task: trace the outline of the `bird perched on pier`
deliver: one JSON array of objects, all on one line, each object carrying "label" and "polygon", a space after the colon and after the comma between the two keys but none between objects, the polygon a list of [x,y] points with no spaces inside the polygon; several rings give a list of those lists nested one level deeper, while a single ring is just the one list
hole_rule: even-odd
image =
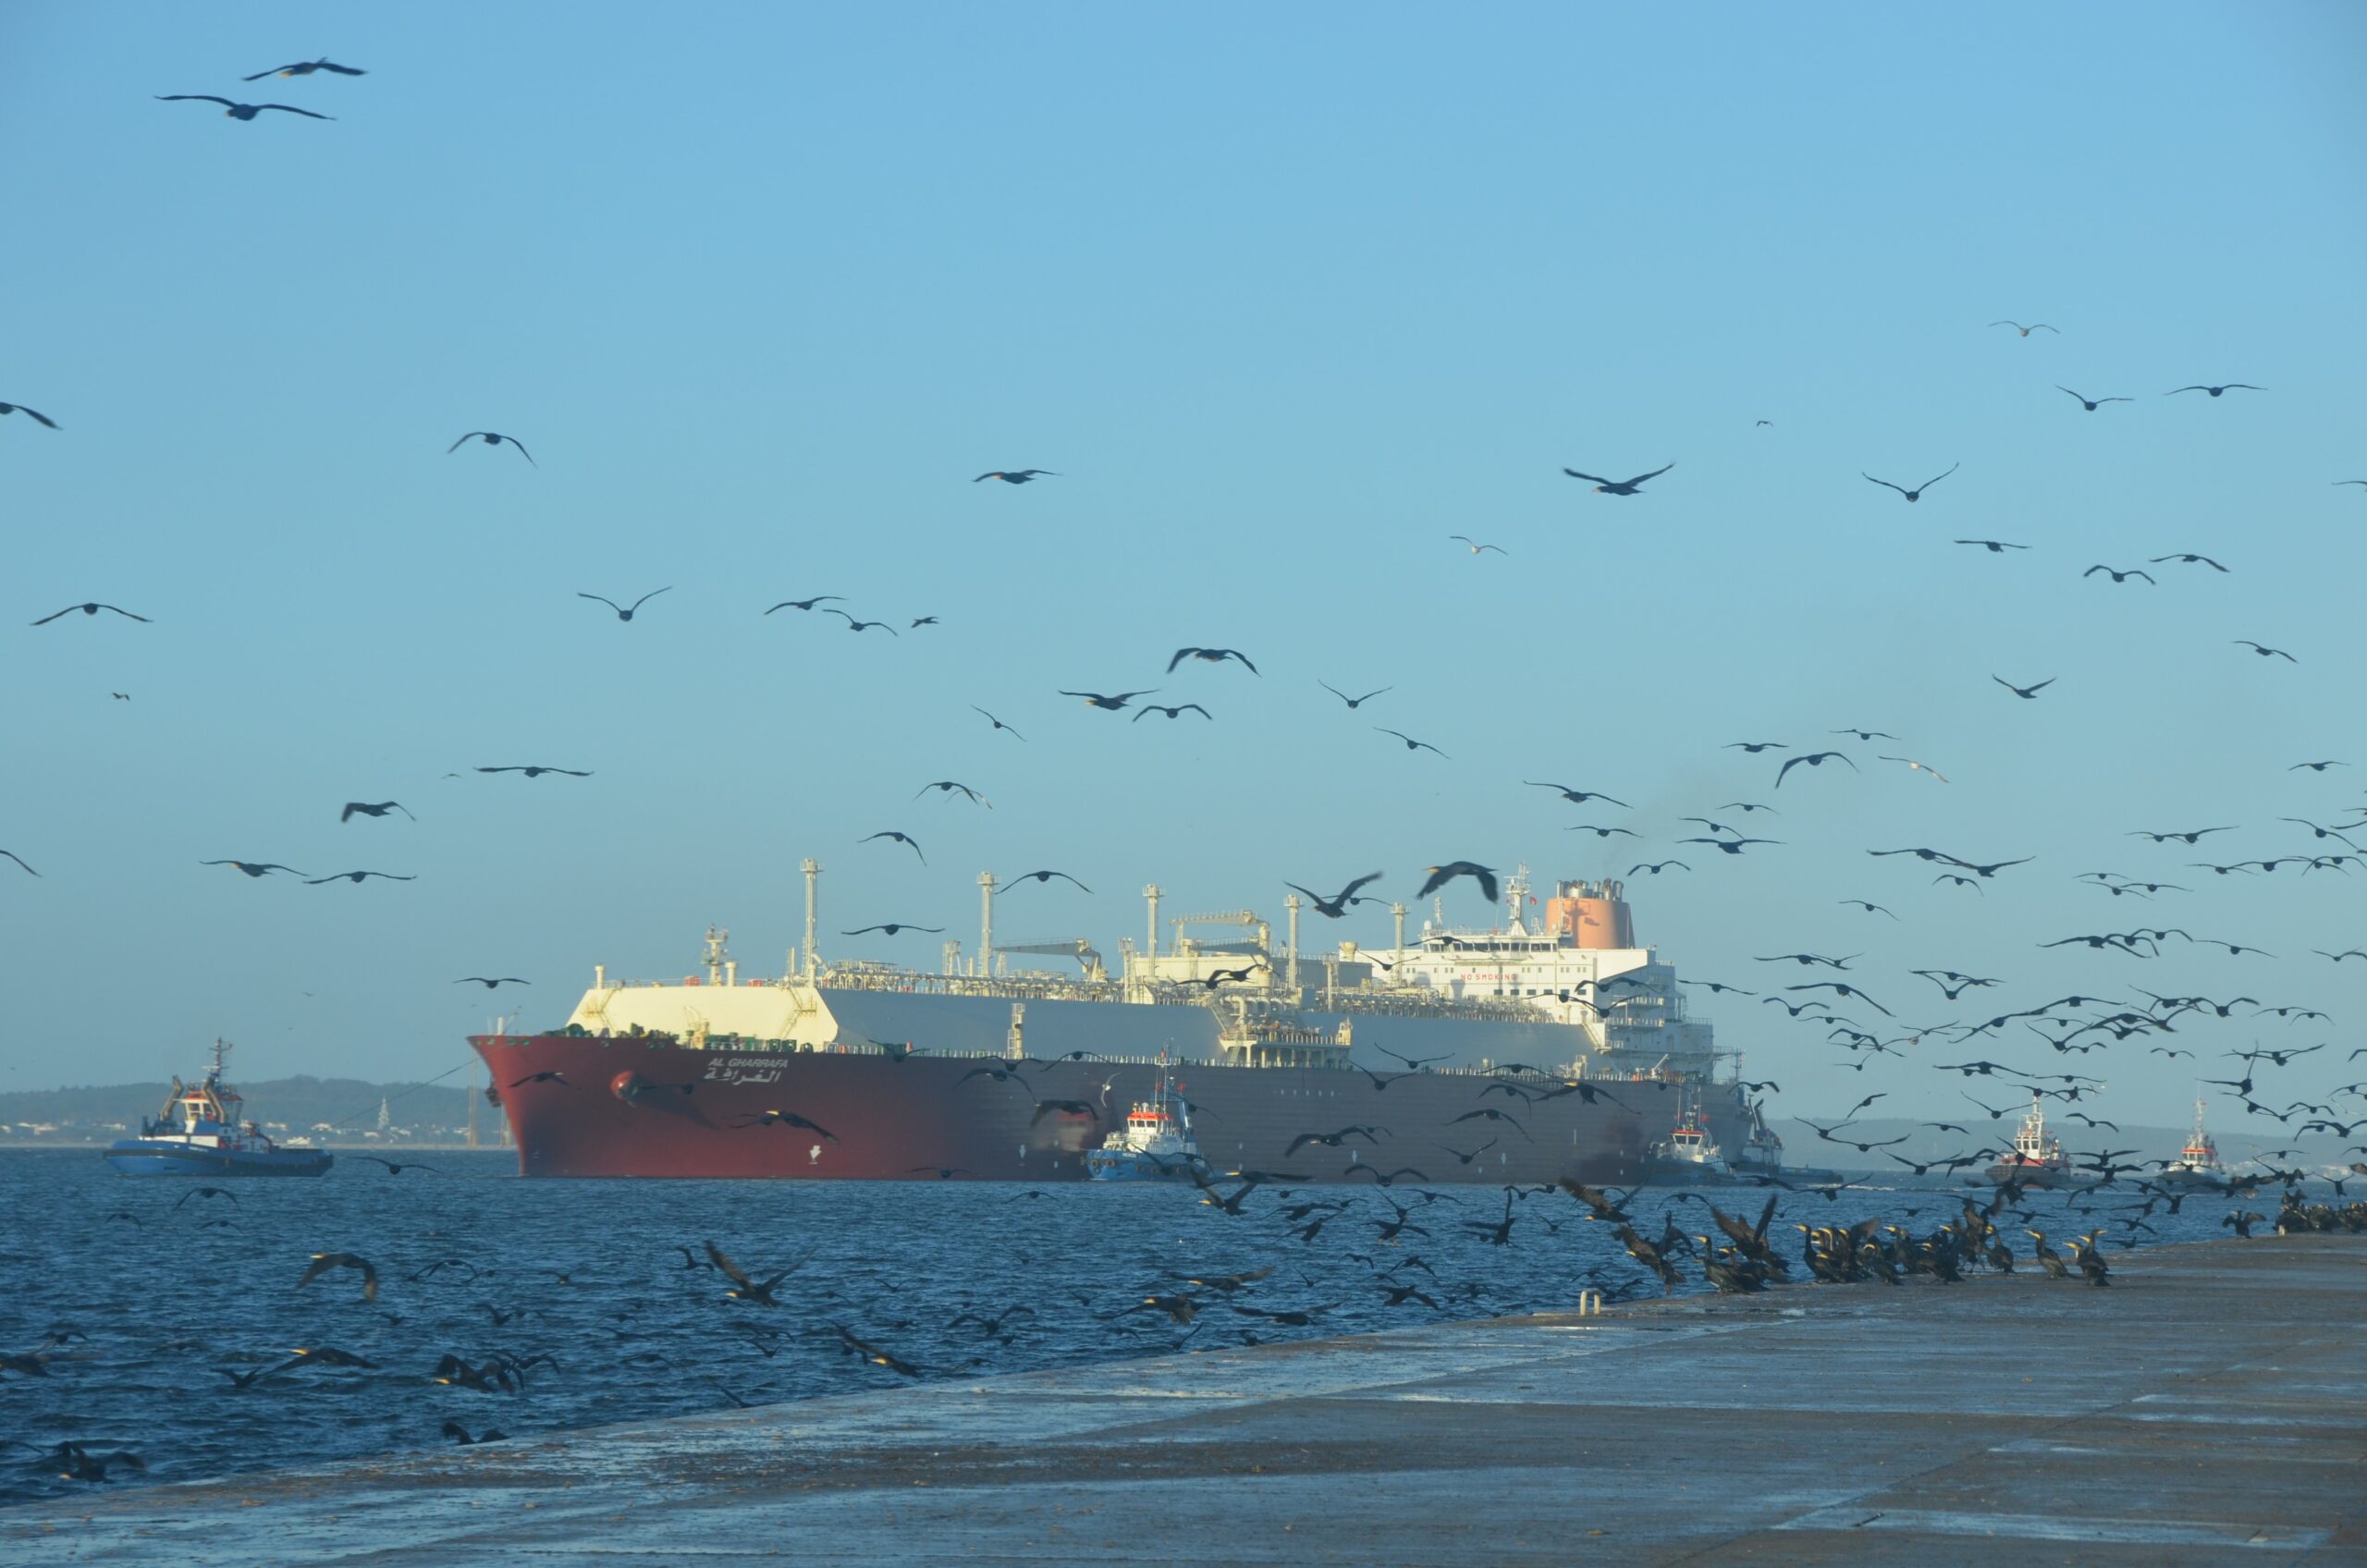
[{"label": "bird perched on pier", "polygon": [[643,595],[630,606],[620,606],[605,596],[578,591],[576,596],[601,603],[613,609],[621,622],[631,622],[634,618],[635,612],[648,600],[671,590],[669,585]]},{"label": "bird perched on pier", "polygon": [[1638,487],[1650,480],[1668,472],[1674,467],[1674,462],[1662,468],[1625,481],[1615,481],[1586,473],[1565,467],[1562,470],[1567,476],[1591,483],[1597,493],[1620,496],[1633,496],[1639,494]]},{"label": "bird perched on pier", "polygon": [[1317,913],[1335,920],[1343,917],[1347,908],[1355,904],[1374,900],[1357,898],[1357,890],[1362,887],[1380,879],[1383,873],[1364,875],[1353,880],[1335,896],[1327,899],[1300,885],[1285,883],[1286,887],[1308,899]]},{"label": "bird perched on pier", "polygon": [[1453,861],[1428,868],[1428,876],[1417,894],[1417,898],[1426,898],[1457,878],[1466,876],[1474,879],[1487,901],[1494,902],[1499,895],[1497,874],[1490,868],[1466,861]]},{"label": "bird perched on pier", "polygon": [[36,627],[48,624],[78,609],[86,616],[93,616],[102,609],[110,611],[121,617],[148,624],[151,619],[108,604],[94,602],[87,602],[82,604],[72,606],[31,623]]},{"label": "bird perched on pier", "polygon": [[306,76],[323,71],[355,78],[368,73],[363,69],[341,65],[323,57],[313,61],[294,63],[244,77],[242,80],[251,82],[271,77],[289,78]]},{"label": "bird perched on pier", "polygon": [[1900,486],[1891,482],[1881,480],[1861,472],[1861,477],[1879,485],[1893,489],[1902,495],[1908,503],[1914,503],[1919,500],[1923,493],[1931,487],[1952,474],[1961,466],[1959,461],[1943,473],[1922,483],[1912,489]]},{"label": "bird perched on pier", "polygon": [[517,438],[499,433],[476,431],[464,434],[448,448],[448,455],[457,451],[460,447],[473,438],[488,446],[497,446],[506,441],[513,447],[533,466],[537,466],[527,449]]},{"label": "bird perched on pier", "polygon": [[348,821],[357,814],[378,819],[391,811],[399,811],[407,817],[416,820],[415,816],[399,802],[388,801],[375,803],[354,802],[345,802],[339,816],[340,823]]},{"label": "bird perched on pier", "polygon": [[1061,690],[1058,694],[1080,698],[1090,705],[1107,711],[1118,711],[1125,708],[1133,698],[1155,693],[1159,689],[1150,689],[1147,691],[1134,691],[1112,694],[1106,694],[1078,691]]},{"label": "bird perched on pier", "polygon": [[1171,658],[1167,670],[1171,674],[1184,658],[1189,657],[1204,662],[1220,663],[1230,659],[1239,662],[1254,675],[1260,673],[1247,656],[1233,649],[1188,646],[1177,649]]},{"label": "bird perched on pier", "polygon": [[252,104],[238,103],[227,98],[211,94],[174,94],[170,95],[154,95],[158,101],[202,101],[216,103],[225,106],[226,116],[243,121],[253,121],[262,111],[272,110],[292,113],[307,117],[329,120],[335,117],[289,105],[276,104]]}]

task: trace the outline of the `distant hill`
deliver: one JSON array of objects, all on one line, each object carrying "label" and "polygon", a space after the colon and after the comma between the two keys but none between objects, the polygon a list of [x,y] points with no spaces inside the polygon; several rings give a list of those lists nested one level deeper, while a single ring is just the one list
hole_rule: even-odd
[{"label": "distant hill", "polygon": [[[250,1116],[275,1131],[283,1126],[291,1133],[311,1133],[322,1122],[351,1134],[375,1130],[381,1102],[387,1106],[393,1126],[422,1134],[462,1132],[468,1123],[470,1087],[411,1083],[381,1084],[301,1075],[279,1080],[238,1082]],[[20,1141],[31,1135],[89,1140],[114,1127],[132,1127],[162,1109],[168,1084],[147,1084],[70,1087],[51,1090],[0,1092],[0,1137]],[[497,1125],[499,1111],[479,1104],[480,1131],[489,1133]],[[34,1133],[35,1127],[55,1128],[50,1134]]]}]

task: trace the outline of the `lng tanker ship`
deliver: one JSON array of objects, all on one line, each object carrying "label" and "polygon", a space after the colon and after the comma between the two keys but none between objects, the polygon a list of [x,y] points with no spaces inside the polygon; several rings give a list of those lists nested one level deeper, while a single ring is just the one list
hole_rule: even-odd
[{"label": "lng tanker ship", "polygon": [[[602,967],[561,1028],[474,1036],[527,1175],[1085,1181],[1088,1155],[1168,1078],[1212,1168],[1284,1172],[1300,1182],[1635,1182],[1683,1103],[1725,1147],[1767,1149],[1773,1136],[1715,1049],[1711,1024],[1689,1016],[1674,968],[1637,942],[1619,882],[1563,881],[1540,906],[1522,871],[1509,878],[1502,925],[1457,930],[1435,916],[1409,939],[1399,903],[1392,947],[1301,950],[1298,895],[1287,898],[1284,941],[1249,910],[1173,917],[1162,946],[1157,887],[1147,888],[1147,942],[1122,942],[1117,974],[1087,940],[997,945],[992,929],[996,880],[983,874],[979,952],[947,942],[940,972],[822,960],[815,943],[817,864],[805,861],[805,944],[781,979],[741,978],[722,931],[708,930],[704,973],[674,981],[617,982]],[[1010,968],[1012,957],[1072,959],[1082,974]]]}]

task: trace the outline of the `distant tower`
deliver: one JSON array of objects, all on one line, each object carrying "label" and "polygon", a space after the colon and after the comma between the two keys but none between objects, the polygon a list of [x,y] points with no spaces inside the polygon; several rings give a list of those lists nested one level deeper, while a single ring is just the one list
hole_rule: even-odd
[{"label": "distant tower", "polygon": [[383,1097],[377,1114],[377,1131],[383,1134],[389,1131],[391,1124],[390,1104],[386,1098]]}]

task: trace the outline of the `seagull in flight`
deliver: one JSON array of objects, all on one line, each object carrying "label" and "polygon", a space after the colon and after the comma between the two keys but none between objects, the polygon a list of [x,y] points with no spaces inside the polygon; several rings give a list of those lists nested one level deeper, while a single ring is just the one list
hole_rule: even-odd
[{"label": "seagull in flight", "polygon": [[1490,868],[1465,861],[1454,861],[1428,868],[1428,876],[1416,898],[1427,898],[1459,876],[1469,876],[1477,883],[1488,901],[1494,902],[1498,896],[1497,874]]},{"label": "seagull in flight", "polygon": [[1159,689],[1150,689],[1146,691],[1134,691],[1112,694],[1105,694],[1078,691],[1061,690],[1058,694],[1081,698],[1089,704],[1105,711],[1119,711],[1127,706],[1133,698],[1155,693]]},{"label": "seagull in flight", "polygon": [[924,865],[927,864],[919,845],[906,834],[896,830],[884,830],[865,837],[857,842],[866,842],[884,839],[902,843],[913,851]]},{"label": "seagull in flight", "polygon": [[1318,680],[1318,684],[1342,700],[1352,712],[1365,702],[1391,691],[1394,687],[1381,688],[1353,698]]},{"label": "seagull in flight", "polygon": [[2020,337],[2027,337],[2032,331],[2044,330],[2060,336],[2058,329],[2049,324],[2034,323],[2027,325],[2009,320],[2000,320],[1987,324],[1992,327],[2002,325],[2015,328]]},{"label": "seagull in flight", "polygon": [[999,731],[1006,731],[1024,741],[1027,739],[1015,729],[984,708],[972,704],[973,710],[988,718],[992,729]]},{"label": "seagull in flight", "polygon": [[543,765],[509,765],[498,766],[476,766],[473,771],[485,774],[518,772],[530,778],[537,778],[546,773],[580,778],[593,777],[591,772],[558,767]]},{"label": "seagull in flight", "polygon": [[1571,803],[1584,804],[1596,799],[1627,809],[1633,809],[1628,803],[1605,794],[1579,790],[1557,783],[1523,780],[1526,786],[1544,788],[1554,790]]},{"label": "seagull in flight", "polygon": [[2141,578],[2150,585],[2158,585],[2152,577],[2140,569],[2117,570],[2103,564],[2092,565],[2082,573],[2083,579],[2100,572],[2107,573],[2115,583],[2122,583],[2131,577]]},{"label": "seagull in flight", "polygon": [[1136,709],[1133,722],[1139,722],[1141,718],[1152,713],[1160,713],[1171,720],[1177,718],[1183,711],[1195,711],[1200,713],[1204,719],[1212,719],[1212,715],[1201,704],[1195,703],[1186,703],[1173,705],[1157,704],[1143,704]]},{"label": "seagull in flight", "polygon": [[1171,674],[1186,656],[1210,663],[1221,663],[1228,659],[1239,662],[1254,675],[1260,673],[1247,656],[1235,650],[1225,648],[1184,647],[1175,651],[1167,668]]},{"label": "seagull in flight", "polygon": [[57,619],[78,609],[87,616],[93,616],[102,609],[108,610],[125,618],[150,624],[150,619],[108,604],[91,602],[67,607],[30,624],[38,627]]},{"label": "seagull in flight", "polygon": [[415,876],[400,876],[368,870],[357,870],[331,875],[325,877],[307,879],[307,885],[322,885],[342,879],[358,885],[367,878],[375,877],[383,879],[410,881],[417,879]]},{"label": "seagull in flight", "polygon": [[2249,647],[2261,656],[2279,656],[2287,658],[2288,662],[2299,663],[2295,657],[2283,650],[2270,647],[2247,640],[2233,640],[2236,644]]},{"label": "seagull in flight", "polygon": [[817,605],[827,600],[842,600],[843,596],[833,594],[822,594],[801,600],[784,601],[770,607],[763,613],[768,616],[778,610],[786,607],[803,611],[811,611]]},{"label": "seagull in flight", "polygon": [[1753,844],[1779,844],[1783,841],[1737,837],[1733,839],[1692,838],[1678,839],[1678,843],[1699,843],[1713,846],[1728,855],[1739,855],[1746,846]]},{"label": "seagull in flight", "polygon": [[154,95],[158,101],[207,101],[226,105],[226,116],[243,121],[252,121],[262,111],[272,110],[293,113],[308,117],[329,120],[335,117],[289,105],[272,104],[251,104],[237,103],[229,99],[211,94],[175,94],[171,95]]},{"label": "seagull in flight", "polygon": [[2091,399],[2079,393],[2057,384],[2057,389],[2079,400],[2086,410],[2091,412],[2096,411],[2102,404],[2113,402],[2132,402],[2131,398],[2124,397],[2107,397]]},{"label": "seagull in flight", "polygon": [[2217,398],[2227,389],[2245,389],[2259,390],[2265,389],[2250,384],[2232,383],[2214,386],[2199,384],[2180,387],[2164,395],[2167,396],[2195,390],[2205,391],[2212,398]]},{"label": "seagull in flight", "polygon": [[324,57],[313,61],[294,63],[245,77],[241,80],[250,82],[271,77],[290,78],[308,75],[325,70],[335,74],[356,77],[367,74],[363,69],[337,64]]},{"label": "seagull in flight", "polygon": [[1942,474],[1924,482],[1911,490],[1887,481],[1877,479],[1861,472],[1861,477],[1881,486],[1891,488],[1902,495],[1908,503],[1918,502],[1924,491],[1952,474],[1961,466],[1959,461]]},{"label": "seagull in flight", "polygon": [[841,935],[852,937],[877,931],[893,937],[907,929],[932,934],[941,934],[944,928],[925,926],[905,923],[894,923],[890,922],[842,932]]},{"label": "seagull in flight", "polygon": [[44,427],[54,430],[60,428],[54,421],[38,410],[23,405],[0,401],[0,416],[21,411]]},{"label": "seagull in flight", "polygon": [[1451,540],[1466,543],[1469,547],[1469,552],[1475,556],[1486,551],[1509,555],[1502,547],[1491,544],[1484,544],[1473,540],[1468,536],[1457,534],[1448,536]]},{"label": "seagull in flight", "polygon": [[389,801],[381,802],[347,802],[344,805],[339,817],[340,822],[346,822],[358,814],[376,818],[385,816],[389,811],[400,811],[407,817],[416,820],[415,816],[399,802]]},{"label": "seagull in flight", "polygon": [[533,466],[538,466],[532,458],[530,453],[517,438],[498,433],[478,431],[465,434],[448,447],[448,455],[457,451],[460,447],[474,437],[486,445],[497,447],[506,441],[515,447]]},{"label": "seagull in flight", "polygon": [[1911,770],[1923,772],[1943,784],[1950,783],[1949,779],[1936,769],[1918,760],[1900,756],[1878,755],[1878,760],[1891,761],[1904,764]]},{"label": "seagull in flight", "polygon": [[998,889],[998,893],[1010,891],[1021,884],[1032,880],[1040,885],[1048,884],[1049,880],[1055,877],[1069,881],[1082,891],[1090,894],[1092,890],[1070,874],[1055,870],[1042,869],[1020,875]]},{"label": "seagull in flight", "polygon": [[632,622],[635,613],[647,600],[670,590],[669,585],[643,595],[629,607],[619,606],[615,602],[601,595],[579,592],[576,596],[602,603],[616,612],[619,619],[623,622]]},{"label": "seagull in flight", "polygon": [[2060,678],[2052,678],[2026,688],[2018,686],[1993,675],[1993,680],[2024,700],[2035,700],[2038,693]]},{"label": "seagull in flight", "polygon": [[1825,751],[1797,755],[1785,761],[1779,769],[1775,787],[1780,788],[1784,777],[1793,767],[1803,765],[1820,768],[1825,760],[1839,759],[1856,771],[1859,771],[1853,760],[1838,751]]},{"label": "seagull in flight", "polygon": [[991,471],[977,476],[971,482],[975,484],[989,479],[999,480],[1007,484],[1017,485],[1025,484],[1041,476],[1061,476],[1053,471],[1044,471],[1033,468],[1020,471]]},{"label": "seagull in flight", "polygon": [[1615,481],[1586,473],[1565,467],[1562,471],[1568,476],[1591,483],[1598,493],[1613,496],[1632,496],[1639,494],[1638,487],[1650,480],[1668,472],[1674,466],[1673,462],[1661,469],[1624,481]]},{"label": "seagull in flight", "polygon": [[2177,562],[2184,564],[2204,564],[2222,573],[2226,573],[2229,570],[2211,557],[2197,553],[2178,552],[2158,557],[2150,557],[2150,564],[2160,564],[2167,562]]},{"label": "seagull in flight", "polygon": [[938,780],[926,784],[915,793],[915,800],[933,789],[943,793],[958,793],[975,802],[992,810],[991,803],[973,789],[963,784],[950,780]]},{"label": "seagull in flight", "polygon": [[1952,542],[1960,545],[1977,545],[1984,548],[1990,553],[2001,553],[2006,549],[2026,550],[2031,547],[2026,545],[1984,539],[1958,539]]},{"label": "seagull in flight", "polygon": [[38,877],[42,875],[36,871],[13,851],[0,849],[0,856],[4,856],[16,864],[28,874]]},{"label": "seagull in flight", "polygon": [[489,977],[473,975],[456,979],[452,984],[478,983],[489,990],[508,983],[530,985],[530,981],[516,976]]},{"label": "seagull in flight", "polygon": [[1399,731],[1383,727],[1374,727],[1378,732],[1388,734],[1399,739],[1409,752],[1426,748],[1444,758],[1448,756],[1441,749],[1428,742],[1418,741]]},{"label": "seagull in flight", "polygon": [[276,863],[249,863],[235,859],[201,861],[201,865],[228,865],[253,879],[276,871],[303,876],[303,873]]}]

